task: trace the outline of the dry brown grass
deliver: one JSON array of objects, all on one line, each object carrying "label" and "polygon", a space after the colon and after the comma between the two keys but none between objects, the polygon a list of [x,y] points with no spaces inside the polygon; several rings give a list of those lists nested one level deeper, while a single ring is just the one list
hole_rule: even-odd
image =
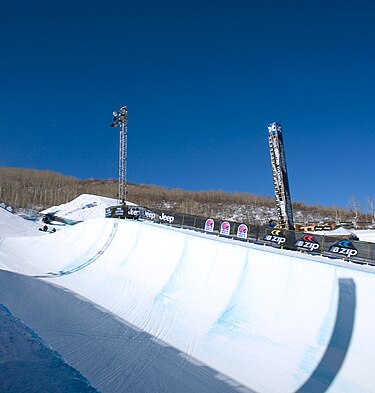
[{"label": "dry brown grass", "polygon": [[[275,204],[273,198],[244,193],[228,193],[221,191],[207,191],[195,192],[149,185],[138,185],[130,183],[128,187],[128,200],[147,207],[173,210],[181,213],[230,219],[243,220],[254,223],[263,223],[275,217]],[[0,200],[5,202],[16,208],[28,208],[38,210],[68,202],[82,194],[92,194],[116,198],[118,190],[117,180],[100,180],[96,179],[82,180],[73,177],[69,177],[50,171],[45,171],[17,168],[9,168],[1,167],[0,172]],[[328,208],[320,206],[308,206],[299,201],[292,204],[297,221],[303,222],[320,220],[334,221],[339,217],[341,221],[350,220],[352,215],[348,210]]]}]

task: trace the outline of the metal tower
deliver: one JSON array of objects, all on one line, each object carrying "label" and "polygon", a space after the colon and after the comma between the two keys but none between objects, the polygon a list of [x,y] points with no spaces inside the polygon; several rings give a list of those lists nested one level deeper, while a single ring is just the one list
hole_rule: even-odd
[{"label": "metal tower", "polygon": [[120,126],[119,145],[119,159],[118,182],[118,196],[119,202],[123,204],[126,203],[127,195],[127,132],[128,110],[127,106],[123,106],[116,112],[115,110],[113,113],[113,122],[110,127]]},{"label": "metal tower", "polygon": [[294,222],[289,187],[286,164],[283,139],[282,134],[282,126],[277,123],[272,123],[268,125],[269,137],[269,145],[273,175],[273,179],[276,203],[278,217],[279,227],[287,229],[294,230]]}]

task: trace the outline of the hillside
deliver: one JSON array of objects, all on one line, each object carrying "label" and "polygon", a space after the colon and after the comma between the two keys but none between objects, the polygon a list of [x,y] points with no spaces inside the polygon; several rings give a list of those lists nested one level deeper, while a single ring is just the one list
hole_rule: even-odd
[{"label": "hillside", "polygon": [[[205,191],[195,192],[150,185],[140,185],[129,183],[128,190],[128,200],[147,207],[169,209],[183,213],[223,218],[260,224],[276,217],[275,204],[273,198],[247,193],[228,193],[221,191]],[[28,209],[40,211],[54,205],[59,205],[70,201],[82,194],[93,194],[111,198],[116,198],[118,188],[117,181],[113,179],[103,180],[94,179],[82,180],[46,170],[37,170],[0,167],[0,201],[4,201],[17,209]],[[309,206],[299,202],[294,202],[293,206],[295,221],[302,223],[308,222],[351,221],[354,214],[348,210],[340,208],[331,208],[320,206]],[[370,221],[370,218],[365,215],[361,215],[358,221]]]}]

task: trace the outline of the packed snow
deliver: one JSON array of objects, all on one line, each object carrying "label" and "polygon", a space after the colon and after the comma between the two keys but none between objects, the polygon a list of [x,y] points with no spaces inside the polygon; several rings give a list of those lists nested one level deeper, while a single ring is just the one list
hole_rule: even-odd
[{"label": "packed snow", "polygon": [[39,222],[30,221],[16,215],[4,209],[0,208],[0,239],[4,237],[11,237],[18,236],[16,237],[25,236],[30,236],[39,235],[38,231],[38,227],[41,227]]},{"label": "packed snow", "polygon": [[[96,389],[102,392],[281,392],[366,392],[374,391],[375,377],[372,368],[375,358],[375,340],[372,333],[375,322],[375,268],[336,260],[215,237],[211,235],[146,222],[103,218],[105,207],[118,202],[94,196],[84,195],[67,204],[47,209],[57,215],[83,221],[77,225],[64,227],[55,233],[39,237],[38,228],[20,225],[18,216],[0,214],[0,303],[16,318],[20,319]],[[7,227],[16,221],[20,230],[24,231],[22,237],[7,236]]]},{"label": "packed snow", "polygon": [[78,221],[84,221],[90,219],[97,218],[105,216],[105,208],[116,205],[119,203],[117,199],[92,195],[90,194],[83,194],[76,198],[72,201],[61,205],[51,207],[42,211],[41,214],[52,213],[58,216]]}]

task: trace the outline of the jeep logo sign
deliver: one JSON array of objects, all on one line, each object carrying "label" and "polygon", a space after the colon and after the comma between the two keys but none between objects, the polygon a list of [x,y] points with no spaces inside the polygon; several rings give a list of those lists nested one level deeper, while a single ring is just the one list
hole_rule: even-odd
[{"label": "jeep logo sign", "polygon": [[138,209],[134,209],[132,208],[128,210],[127,214],[131,216],[139,216],[140,213]]},{"label": "jeep logo sign", "polygon": [[156,214],[150,211],[147,211],[147,209],[144,213],[144,217],[150,220],[155,220],[156,216]]},{"label": "jeep logo sign", "polygon": [[160,215],[160,220],[162,221],[166,221],[170,224],[174,223],[175,217],[171,215],[167,215],[164,213],[162,213],[161,217]]}]

